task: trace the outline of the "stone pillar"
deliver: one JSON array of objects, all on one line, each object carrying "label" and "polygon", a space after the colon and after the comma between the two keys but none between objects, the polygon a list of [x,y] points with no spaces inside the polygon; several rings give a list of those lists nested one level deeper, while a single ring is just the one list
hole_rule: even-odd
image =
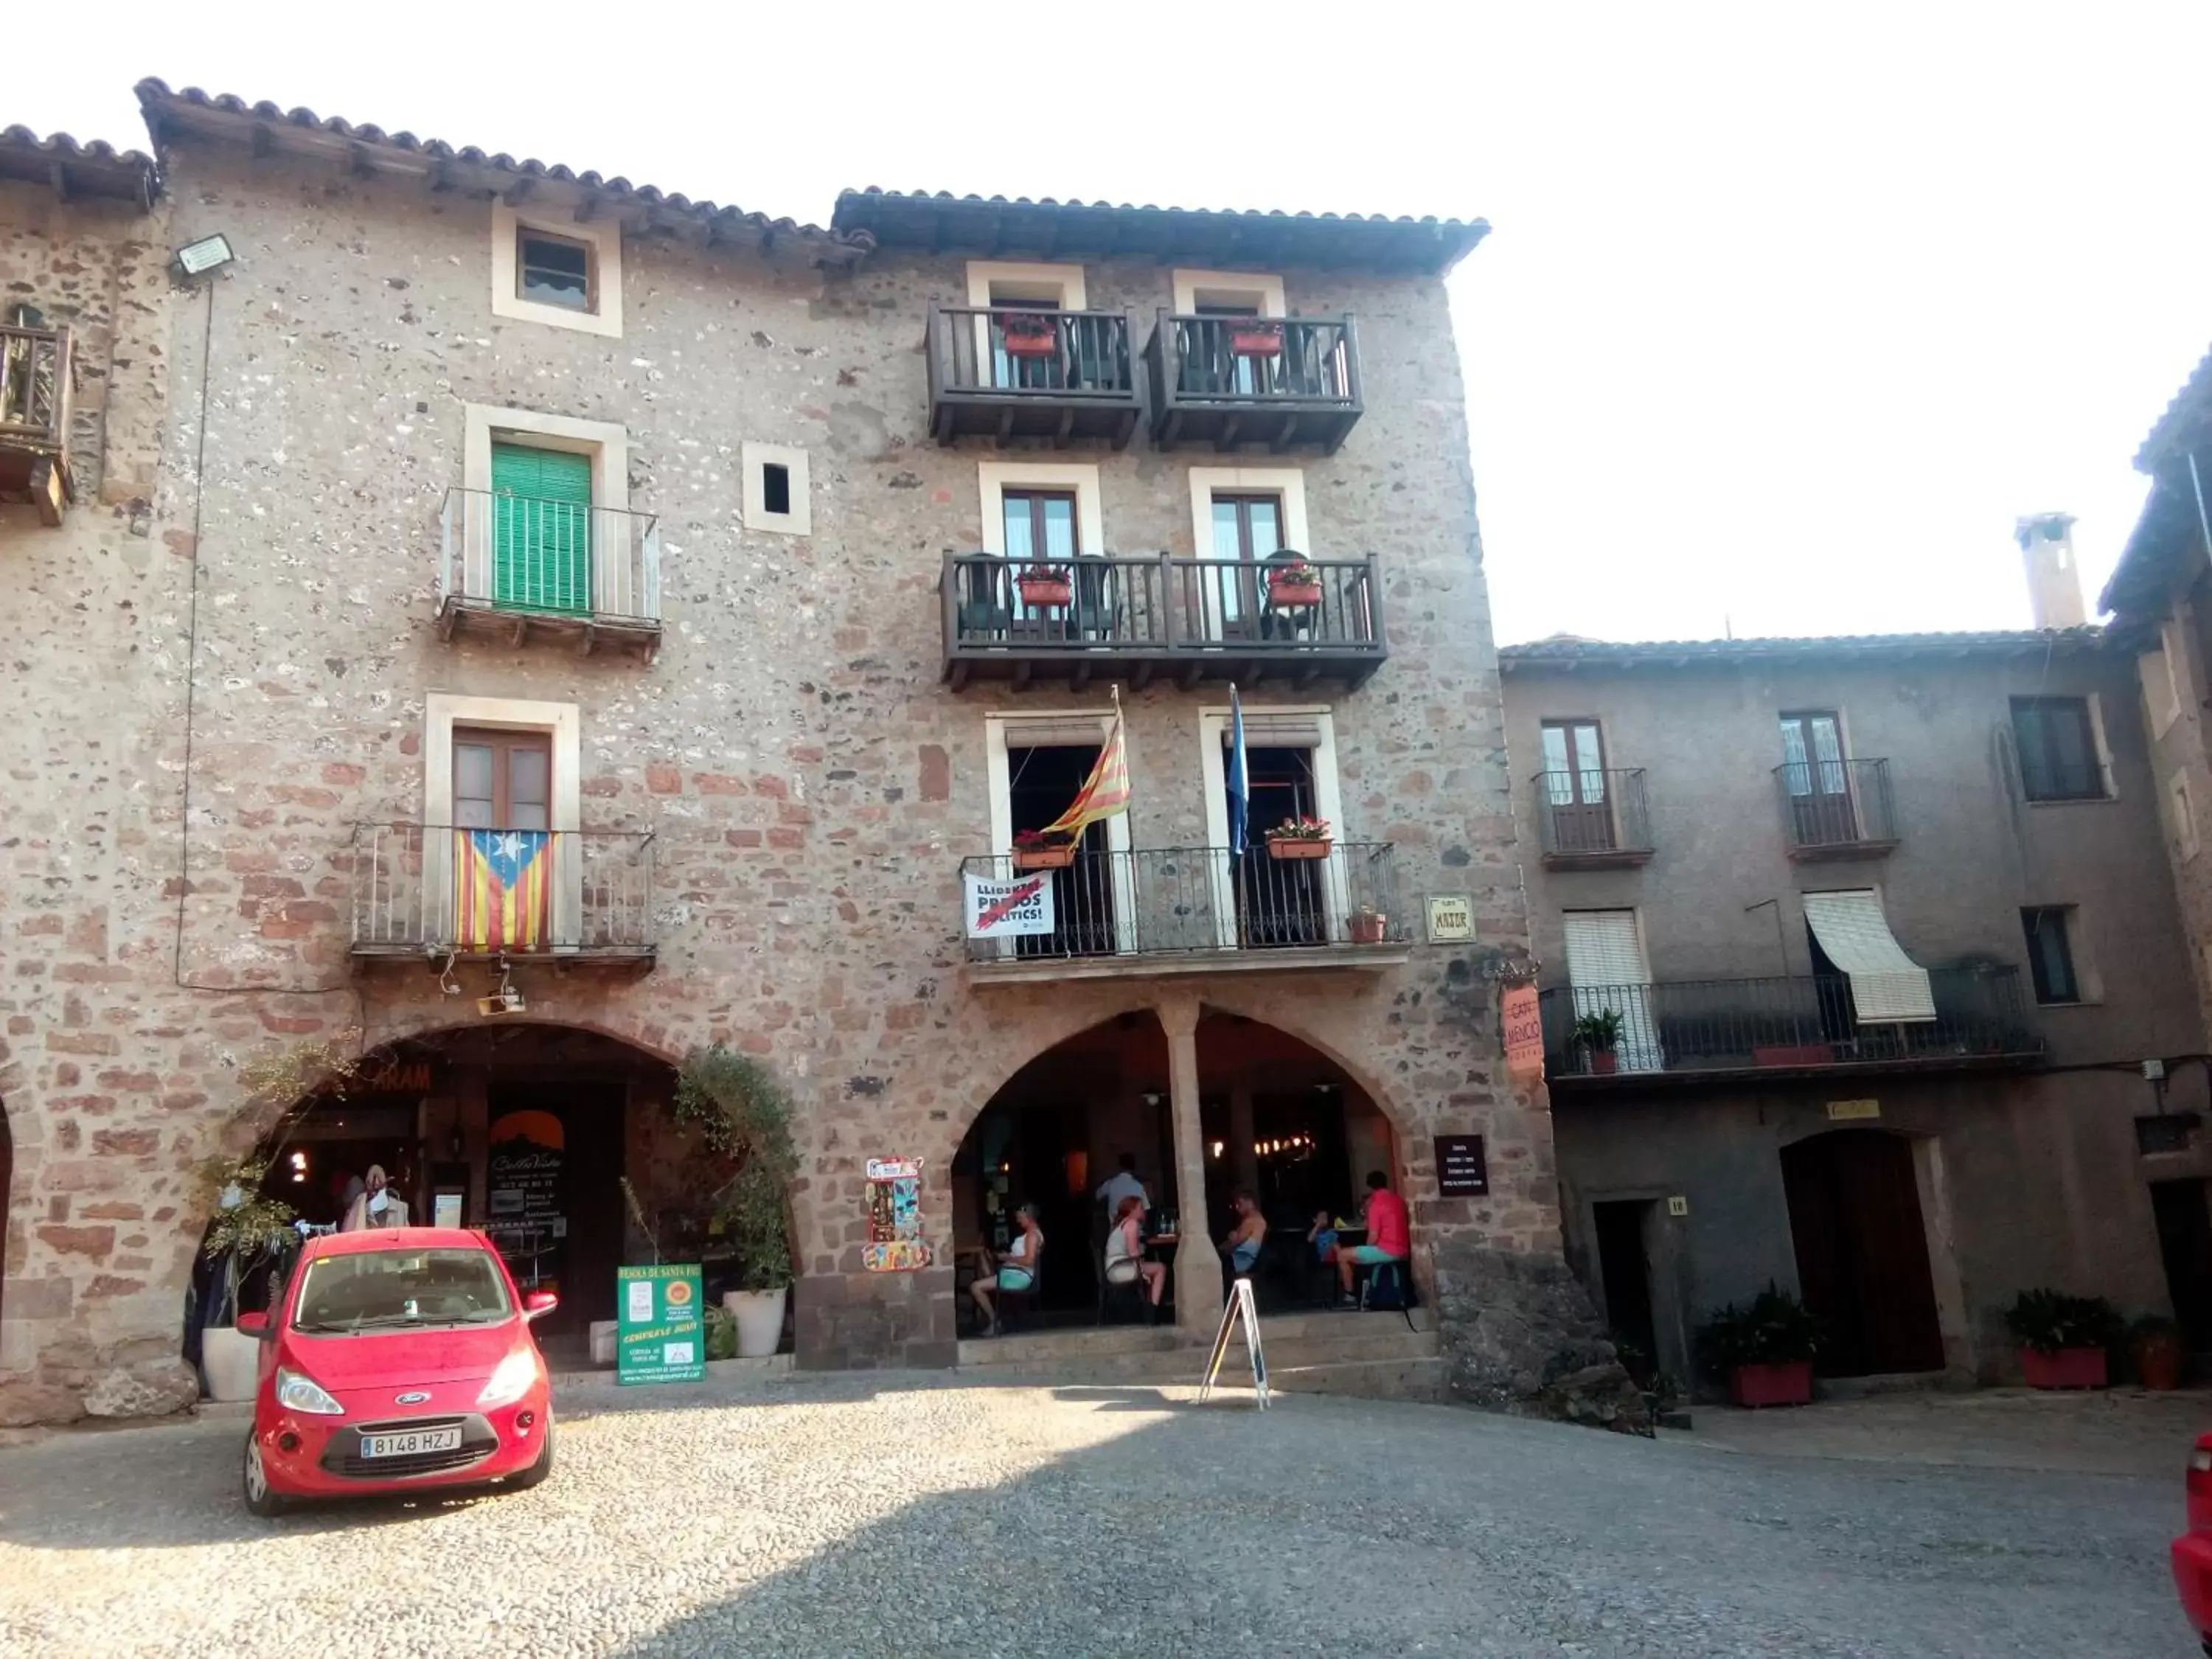
[{"label": "stone pillar", "polygon": [[1219,1255],[1211,1238],[1206,1204],[1205,1146],[1200,1114],[1200,1078],[1195,1036],[1200,1006],[1195,996],[1162,1002],[1157,1011],[1166,1035],[1170,1061],[1170,1101],[1181,1238],[1175,1261],[1175,1290],[1179,1326],[1186,1340],[1210,1342],[1224,1307]]},{"label": "stone pillar", "polygon": [[1256,1194],[1258,1188],[1258,1170],[1255,1140],[1252,1093],[1249,1083],[1241,1077],[1232,1086],[1230,1097],[1230,1120],[1228,1154],[1237,1186]]}]

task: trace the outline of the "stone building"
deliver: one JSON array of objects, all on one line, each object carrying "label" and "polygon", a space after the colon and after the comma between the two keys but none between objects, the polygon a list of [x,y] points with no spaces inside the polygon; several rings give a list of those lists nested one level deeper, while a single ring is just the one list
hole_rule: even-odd
[{"label": "stone building", "polygon": [[2160,842],[2161,773],[2135,695],[2132,657],[2083,620],[2063,517],[2022,521],[2039,628],[2014,632],[1616,645],[1563,637],[1504,649],[1501,669],[1541,991],[1568,1254],[1618,1331],[1676,1378],[1692,1377],[1694,1326],[1773,1281],[1800,1292],[1829,1329],[1820,1369],[1832,1377],[1923,1371],[1990,1381],[2017,1372],[2001,1312],[2023,1288],[2106,1295],[2129,1314],[2179,1310],[2200,1347],[2212,1344],[2203,1259],[2203,1030]]},{"label": "stone building", "polygon": [[[15,1416],[58,1416],[175,1382],[177,1331],[206,1208],[191,1170],[267,1129],[240,1075],[259,1055],[327,1042],[370,1056],[344,1097],[290,1103],[272,1178],[311,1215],[369,1161],[386,1164],[419,1212],[491,1224],[518,1262],[562,1283],[567,1316],[600,1317],[628,1238],[614,1175],[627,1171],[680,1237],[702,1221],[664,1106],[683,1055],[719,1043],[765,1060],[800,1105],[793,1342],[804,1366],[956,1364],[962,1246],[1032,1198],[1053,1216],[1046,1301],[1078,1308],[1090,1294],[1088,1192],[1124,1152],[1184,1229],[1175,1276],[1183,1334],[1211,1328],[1228,1188],[1343,1208],[1374,1164],[1412,1200],[1417,1280],[1433,1302],[1459,1272],[1558,1260],[1555,1172],[1544,1091],[1502,1066],[1497,988],[1528,944],[1455,355],[1441,277],[1483,234],[1479,223],[1200,212],[849,192],[823,229],[539,164],[147,82],[138,89],[161,165],[100,157],[137,194],[109,202],[64,140],[64,184],[0,183],[10,287],[71,326],[110,411],[60,528],[0,505],[0,578],[21,608],[7,734],[4,1105],[13,1154],[0,1316],[0,1394]],[[1132,802],[1090,830],[1007,932],[1017,842],[1069,805],[1120,710]],[[1231,856],[1224,739],[1233,684],[1243,695],[1255,829],[1298,813],[1332,822],[1323,860]],[[872,1272],[866,1162],[921,1158],[926,1267]],[[559,1139],[566,1171],[552,1198],[501,1183],[501,1149],[535,1133]],[[1439,1194],[1436,1136],[1482,1136],[1487,1192]],[[1463,901],[1473,928],[1429,942],[1429,898]],[[969,938],[967,905],[1003,912]]]}]

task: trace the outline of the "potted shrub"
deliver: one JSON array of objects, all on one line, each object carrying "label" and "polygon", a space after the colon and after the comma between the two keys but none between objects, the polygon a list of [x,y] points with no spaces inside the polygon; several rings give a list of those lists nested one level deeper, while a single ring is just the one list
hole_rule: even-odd
[{"label": "potted shrub", "polygon": [[1303,817],[1287,820],[1264,834],[1269,856],[1278,860],[1318,860],[1327,858],[1331,849],[1334,834],[1328,820]]},{"label": "potted shrub", "polygon": [[772,1356],[780,1344],[793,1273],[787,1204],[787,1189],[799,1165],[792,1135],[793,1104],[775,1076],[759,1061],[719,1046],[693,1052],[678,1072],[672,1110],[679,1122],[697,1127],[710,1152],[740,1161],[737,1172],[714,1198],[714,1224],[734,1250],[738,1289],[725,1292],[724,1305],[736,1318],[739,1358]]},{"label": "potted shrub", "polygon": [[1272,357],[1279,356],[1282,350],[1284,333],[1282,320],[1279,319],[1241,318],[1231,324],[1231,350],[1236,356],[1248,357]]},{"label": "potted shrub", "polygon": [[1618,1010],[1607,1009],[1584,1015],[1576,1020],[1571,1030],[1571,1041],[1586,1054],[1590,1075],[1615,1075],[1618,1066],[1617,1051],[1625,1023]]},{"label": "potted shrub", "polygon": [[1302,556],[1269,564],[1267,571],[1268,596],[1272,604],[1279,608],[1315,606],[1322,603],[1323,595],[1319,574],[1316,567]]},{"label": "potted shrub", "polygon": [[1384,942],[1387,928],[1387,915],[1370,906],[1363,904],[1353,914],[1350,920],[1351,938],[1354,943],[1364,945],[1377,945]]},{"label": "potted shrub", "polygon": [[1808,1404],[1812,1398],[1812,1360],[1819,1345],[1818,1323],[1799,1299],[1771,1283],[1747,1305],[1727,1304],[1713,1315],[1697,1332],[1698,1346],[1709,1364],[1727,1374],[1731,1402],[1744,1408]]},{"label": "potted shrub", "polygon": [[2130,1328],[2130,1352],[2137,1380],[2146,1389],[2165,1392],[2179,1388],[2185,1358],[2185,1349],[2181,1333],[2176,1322],[2162,1316],[2148,1316],[2136,1321]]},{"label": "potted shrub", "polygon": [[1076,842],[1066,836],[1048,836],[1040,830],[1026,830],[1016,832],[1012,856],[1014,869],[1019,872],[1067,867],[1072,865],[1076,851]]},{"label": "potted shrub", "polygon": [[2003,1316],[2008,1330],[2020,1345],[2023,1371],[2029,1387],[2045,1389],[2103,1388],[2108,1383],[2107,1348],[2121,1334],[2121,1322],[2111,1304],[2100,1297],[2075,1297],[2046,1288],[2021,1292]]},{"label": "potted shrub", "polygon": [[1015,582],[1024,605],[1033,608],[1065,607],[1073,602],[1072,572],[1064,567],[1031,565],[1024,568],[1016,574]]},{"label": "potted shrub", "polygon": [[218,1401],[248,1401],[257,1390],[260,1340],[255,1334],[235,1328],[241,1289],[257,1270],[275,1266],[296,1212],[279,1200],[263,1196],[259,1190],[270,1159],[252,1154],[234,1159],[212,1158],[200,1167],[203,1187],[214,1211],[202,1249],[205,1256],[223,1265],[214,1317],[201,1331],[201,1360],[209,1397]]},{"label": "potted shrub", "polygon": [[1058,323],[1051,313],[1017,311],[998,313],[1004,349],[1009,356],[1019,357],[1053,356],[1058,349]]}]

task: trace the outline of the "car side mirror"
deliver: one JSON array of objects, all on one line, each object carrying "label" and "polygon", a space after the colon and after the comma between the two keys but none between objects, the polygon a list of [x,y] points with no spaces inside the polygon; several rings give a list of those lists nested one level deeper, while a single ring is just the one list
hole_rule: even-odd
[{"label": "car side mirror", "polygon": [[554,1291],[539,1290],[526,1293],[523,1301],[524,1315],[526,1321],[533,1321],[555,1310],[558,1304],[557,1295]]},{"label": "car side mirror", "polygon": [[240,1312],[235,1319],[235,1329],[241,1334],[264,1340],[273,1338],[275,1332],[270,1315],[264,1311]]}]

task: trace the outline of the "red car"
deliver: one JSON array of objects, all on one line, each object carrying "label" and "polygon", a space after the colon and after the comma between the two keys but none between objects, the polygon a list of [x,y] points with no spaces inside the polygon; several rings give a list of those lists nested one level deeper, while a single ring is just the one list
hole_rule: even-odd
[{"label": "red car", "polygon": [[2189,1531],[2172,1543],[2171,1553],[2172,1571],[2183,1606],[2208,1655],[2212,1655],[2212,1433],[2201,1434],[2190,1457],[2185,1483]]},{"label": "red car", "polygon": [[397,1492],[497,1481],[513,1488],[536,1485],[551,1471],[555,1448],[548,1373],[528,1323],[556,1305],[550,1291],[519,1295],[502,1260],[481,1233],[416,1226],[316,1237],[307,1244],[276,1306],[268,1313],[240,1315],[237,1327],[263,1339],[253,1427],[245,1449],[243,1481],[246,1505],[256,1516],[276,1515],[298,1498]]}]

